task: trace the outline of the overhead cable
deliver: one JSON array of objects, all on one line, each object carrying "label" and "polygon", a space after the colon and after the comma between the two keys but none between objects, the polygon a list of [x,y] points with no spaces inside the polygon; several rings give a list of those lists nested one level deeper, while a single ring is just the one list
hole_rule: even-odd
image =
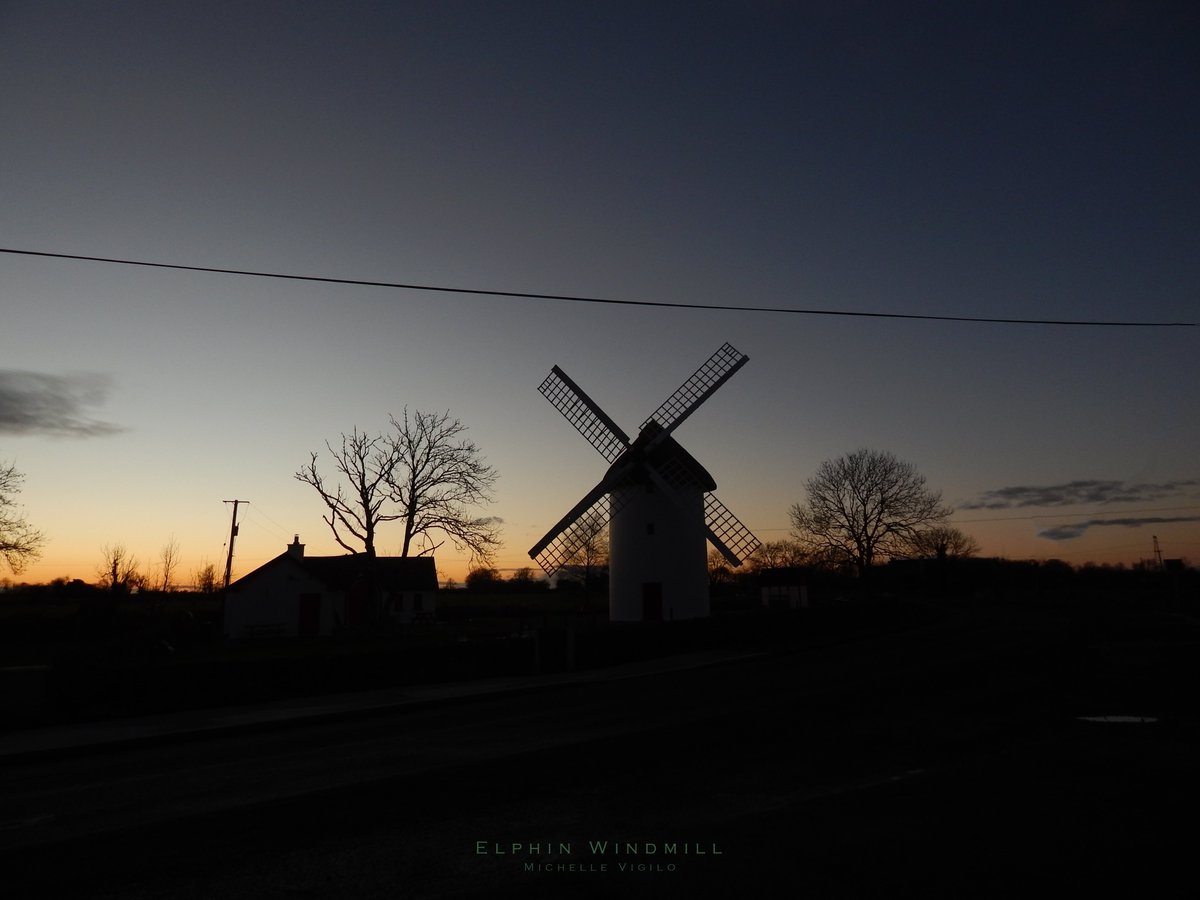
[{"label": "overhead cable", "polygon": [[641,300],[461,287],[345,278],[192,265],[9,248],[0,248],[0,253],[88,262],[199,272],[269,279],[287,280],[370,287],[398,290],[434,292],[522,299],[611,305],[820,316],[829,316],[999,324],[1141,328],[1173,328],[1200,327],[1200,323],[1176,321],[1128,321],[984,317],[781,307],[746,306]]}]

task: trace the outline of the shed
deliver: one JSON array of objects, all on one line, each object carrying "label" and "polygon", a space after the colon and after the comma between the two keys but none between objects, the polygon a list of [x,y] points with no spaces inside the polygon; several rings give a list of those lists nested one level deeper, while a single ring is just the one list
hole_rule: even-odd
[{"label": "shed", "polygon": [[759,580],[762,605],[770,609],[799,609],[808,607],[807,569],[793,567],[782,567],[761,570]]}]

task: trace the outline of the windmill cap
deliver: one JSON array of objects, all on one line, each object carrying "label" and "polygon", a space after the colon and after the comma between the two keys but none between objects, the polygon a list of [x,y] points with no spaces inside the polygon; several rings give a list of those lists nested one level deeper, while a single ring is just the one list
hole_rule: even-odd
[{"label": "windmill cap", "polygon": [[[604,478],[615,488],[629,484],[649,483],[650,479],[647,469],[652,468],[672,486],[703,491],[715,491],[716,484],[710,473],[670,435],[662,436],[663,428],[651,419],[641,430],[636,440],[610,467]],[[656,441],[651,448],[646,447]]]}]

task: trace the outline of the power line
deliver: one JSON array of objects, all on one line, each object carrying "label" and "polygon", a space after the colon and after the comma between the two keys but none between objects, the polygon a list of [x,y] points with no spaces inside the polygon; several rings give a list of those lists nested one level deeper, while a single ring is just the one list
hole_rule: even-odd
[{"label": "power line", "polygon": [[[245,501],[248,508],[246,521],[250,521],[270,533],[287,541],[295,532],[289,532],[281,525],[264,512],[260,506]],[[261,516],[268,524],[261,521],[254,521]]]},{"label": "power line", "polygon": [[0,253],[69,260],[251,277],[383,288],[397,290],[433,292],[579,303],[800,315],[919,320],[974,323],[1104,327],[1144,327],[1165,328],[1200,327],[1198,322],[1074,320],[959,316],[779,307],[745,306],[620,299],[577,295],[555,294],[355,279],[191,265],[8,248],[0,248]]}]

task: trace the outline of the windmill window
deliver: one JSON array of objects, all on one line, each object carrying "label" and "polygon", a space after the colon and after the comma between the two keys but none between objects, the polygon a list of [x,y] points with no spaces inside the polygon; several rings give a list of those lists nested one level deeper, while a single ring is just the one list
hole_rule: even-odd
[{"label": "windmill window", "polygon": [[646,526],[646,531],[647,535],[654,535],[655,531],[655,526],[653,522],[648,522]]}]

